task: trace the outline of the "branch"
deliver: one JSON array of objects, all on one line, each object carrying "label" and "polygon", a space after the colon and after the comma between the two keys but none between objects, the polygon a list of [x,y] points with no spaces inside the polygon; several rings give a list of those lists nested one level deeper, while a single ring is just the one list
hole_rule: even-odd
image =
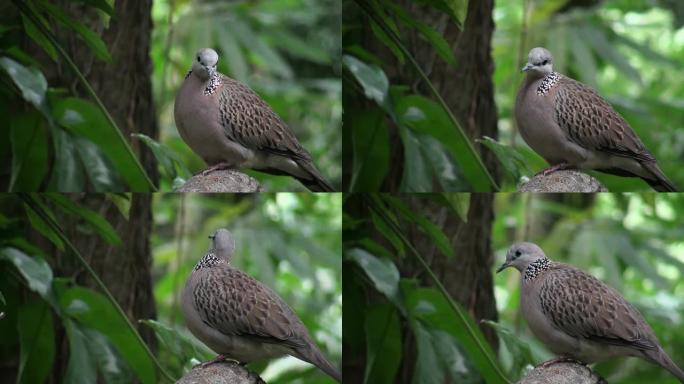
[{"label": "branch", "polygon": [[603,378],[594,372],[587,366],[572,362],[560,362],[544,367],[536,367],[516,384],[608,384]]},{"label": "branch", "polygon": [[238,171],[230,169],[213,171],[207,175],[198,174],[192,177],[176,191],[178,192],[222,193],[238,193],[261,192],[264,190],[256,179]]},{"label": "branch", "polygon": [[176,384],[265,384],[265,382],[256,374],[248,370],[244,367],[234,362],[217,362],[205,367],[195,367],[180,379]]},{"label": "branch", "polygon": [[559,170],[547,175],[537,174],[528,181],[521,184],[518,188],[518,192],[537,192],[558,193],[583,193],[606,192],[608,191],[597,179],[587,174],[574,170]]}]

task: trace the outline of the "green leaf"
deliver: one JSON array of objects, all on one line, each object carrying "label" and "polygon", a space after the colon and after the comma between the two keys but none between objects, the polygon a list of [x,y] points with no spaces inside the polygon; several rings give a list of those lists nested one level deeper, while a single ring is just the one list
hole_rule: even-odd
[{"label": "green leaf", "polygon": [[503,144],[487,136],[483,136],[483,138],[477,141],[484,145],[494,153],[509,177],[516,183],[525,175],[532,173],[532,172],[524,156],[513,147]]},{"label": "green leaf", "polygon": [[362,113],[355,114],[345,117],[345,124],[351,128],[353,144],[354,168],[350,191],[379,191],[389,167],[390,156],[389,133],[384,114],[377,108],[373,108]]},{"label": "green leaf", "polygon": [[497,364],[494,353],[477,326],[467,312],[456,303],[455,311],[442,293],[432,288],[418,288],[404,292],[405,302],[409,314],[422,322],[426,327],[438,329],[447,332],[458,341],[467,353],[473,364],[487,383],[496,383],[506,384],[505,378],[499,375],[500,370],[491,369]]},{"label": "green leaf", "polygon": [[439,183],[443,191],[460,191],[469,190],[470,186],[466,180],[460,169],[446,149],[441,143],[433,137],[428,135],[416,134],[416,138],[420,144],[420,150],[424,158],[431,169],[431,173]]},{"label": "green leaf", "polygon": [[467,15],[468,4],[468,0],[418,0],[419,3],[426,4],[431,6],[451,16],[453,20],[457,22],[459,26],[463,26]]},{"label": "green leaf", "polygon": [[109,341],[106,336],[99,332],[82,326],[80,330],[85,337],[86,345],[88,352],[96,365],[98,370],[104,378],[105,383],[130,383],[136,381],[133,373],[125,364],[115,349]]},{"label": "green leaf", "polygon": [[404,127],[400,127],[399,133],[402,140],[404,155],[403,173],[400,188],[400,192],[432,192],[434,189],[432,183],[432,170],[424,157],[421,148],[421,143],[416,134]]},{"label": "green leaf", "polygon": [[416,341],[418,351],[414,374],[412,382],[424,384],[440,384],[445,382],[445,373],[440,363],[440,358],[434,346],[435,341],[429,331],[418,321],[413,320],[411,324]]},{"label": "green leaf", "polygon": [[145,175],[138,165],[137,160],[128,150],[113,126],[106,120],[100,109],[89,102],[79,98],[67,98],[57,102],[53,108],[53,113],[58,123],[73,133],[89,139],[97,145],[107,156],[118,172],[126,181],[132,191],[147,191],[149,186]]},{"label": "green leaf", "polygon": [[9,186],[9,191],[28,191],[26,192],[38,191],[48,171],[48,152],[47,135],[42,123],[42,119],[38,113],[19,113],[11,117],[10,124],[10,138],[12,150],[12,161],[11,174]]},{"label": "green leaf", "polygon": [[465,224],[468,220],[468,215],[470,199],[470,193],[444,193],[440,194],[446,202]]},{"label": "green leaf", "polygon": [[55,355],[55,340],[52,311],[44,300],[33,299],[18,308],[17,325],[20,343],[19,368],[16,383],[41,383],[45,382],[52,369]]},{"label": "green leaf", "polygon": [[248,78],[249,68],[245,56],[234,35],[230,33],[225,33],[225,30],[221,24],[217,24],[214,33],[216,36],[216,40],[220,45],[221,53],[231,59],[227,61],[229,68],[229,72],[232,78],[245,82]]},{"label": "green leaf", "polygon": [[183,163],[180,157],[167,146],[143,134],[134,134],[131,136],[139,138],[151,149],[155,157],[164,171],[164,174],[171,180],[175,179],[178,175],[175,169],[179,169],[181,174],[180,176],[186,178],[191,176],[191,173]]},{"label": "green leaf", "polygon": [[443,255],[449,258],[454,257],[454,252],[450,242],[444,233],[441,228],[419,213],[415,213],[404,204],[404,202],[397,198],[388,195],[384,195],[384,200],[388,202],[393,207],[395,211],[401,213],[403,217],[419,226],[426,235],[428,235]]},{"label": "green leaf", "polygon": [[70,384],[88,384],[97,382],[97,364],[94,357],[87,348],[87,337],[77,325],[68,318],[62,318],[62,323],[66,331],[69,342],[69,357],[66,372],[64,378],[64,382]]},{"label": "green leaf", "polygon": [[481,323],[490,326],[495,330],[500,341],[503,341],[513,359],[512,372],[517,374],[522,373],[525,367],[530,364],[534,364],[532,353],[529,345],[522,341],[520,337],[503,325],[489,320],[482,320]]},{"label": "green leaf", "polygon": [[366,97],[377,102],[381,106],[386,106],[388,102],[387,95],[388,97],[389,82],[383,70],[375,65],[368,65],[353,56],[347,55],[343,55],[343,63],[354,76],[363,89]]},{"label": "green leaf", "polygon": [[488,183],[487,176],[483,174],[478,166],[477,158],[478,154],[473,152],[467,142],[460,140],[459,136],[454,134],[457,128],[452,124],[447,114],[440,105],[425,97],[417,95],[409,95],[400,98],[396,104],[396,110],[400,123],[418,133],[432,136],[446,148],[448,152],[456,161],[470,184],[478,190],[484,189]]},{"label": "green leaf", "polygon": [[[60,251],[64,251],[64,244],[60,237],[54,231],[29,205],[24,204],[24,208],[32,227],[52,242]],[[46,214],[53,216],[51,212],[48,208],[43,205],[42,207]],[[36,199],[36,203],[40,200]]]},{"label": "green leaf", "polygon": [[90,5],[91,6],[99,9],[103,11],[109,15],[110,16],[114,16],[114,10],[112,6],[106,1],[108,0],[75,0],[75,1]]},{"label": "green leaf", "polygon": [[401,240],[381,218],[373,211],[371,211],[371,218],[376,230],[379,232],[393,245],[399,256],[404,257],[405,253],[404,245]]},{"label": "green leaf", "polygon": [[49,189],[61,192],[81,192],[85,190],[85,179],[83,166],[79,163],[77,153],[75,146],[74,139],[71,134],[60,128],[51,129],[54,148],[55,160],[49,185]]},{"label": "green leaf", "polygon": [[232,18],[229,27],[236,37],[241,41],[242,45],[249,48],[251,52],[261,58],[261,64],[271,71],[287,79],[293,78],[293,72],[289,65],[275,49],[265,43],[263,39],[256,38],[256,34],[248,24],[236,18]]},{"label": "green leaf", "polygon": [[150,357],[146,352],[144,346],[139,343],[136,337],[117,311],[105,297],[95,291],[82,287],[72,287],[61,293],[59,299],[59,303],[65,314],[79,321],[79,323],[104,334],[115,347],[143,383],[156,383],[156,368]]},{"label": "green leaf", "polygon": [[[40,31],[36,25],[27,17],[22,13],[21,17],[23,22],[25,32],[36,44],[44,50],[53,61],[57,61],[58,54],[55,47],[52,44]],[[43,16],[37,14],[37,17],[40,18],[42,23],[48,28],[46,21],[41,17]]]},{"label": "green leaf", "polygon": [[79,21],[73,19],[63,12],[60,8],[45,1],[38,1],[36,4],[41,8],[51,15],[62,25],[76,32],[91,49],[95,54],[95,56],[104,61],[111,62],[111,57],[105,44],[102,40],[99,35],[92,31]]},{"label": "green leaf", "polygon": [[642,82],[640,73],[631,65],[626,57],[616,49],[613,43],[608,40],[605,31],[590,24],[585,24],[577,30],[583,40],[593,47],[594,52],[605,60],[609,62],[619,71],[636,83],[641,84]]},{"label": "green leaf", "polygon": [[401,342],[402,338],[398,313],[392,304],[377,304],[366,308],[365,321],[364,326],[367,338],[366,369],[364,383],[390,384],[395,382],[395,377],[401,361],[402,353],[402,347]]},{"label": "green leaf", "polygon": [[401,301],[400,299],[398,286],[399,278],[399,271],[391,260],[378,258],[364,250],[356,247],[345,252],[347,257],[357,263],[366,274],[378,291],[382,293],[393,303],[400,306]]},{"label": "green leaf", "polygon": [[96,192],[118,191],[125,190],[125,187],[105,155],[96,144],[85,138],[81,137],[72,138],[75,143],[74,147],[82,164],[88,179]]},{"label": "green leaf", "polygon": [[45,95],[47,88],[47,82],[41,71],[35,68],[28,68],[8,57],[2,57],[0,60],[0,66],[5,70],[21,92],[24,99],[34,105],[37,109],[41,109],[45,100]]},{"label": "green leaf", "polygon": [[67,213],[78,217],[87,223],[106,241],[110,244],[117,246],[121,246],[122,242],[115,230],[106,219],[96,212],[77,204],[64,195],[55,193],[46,193],[43,196],[53,201],[63,211]]},{"label": "green leaf", "polygon": [[445,38],[431,27],[411,15],[400,5],[388,0],[382,0],[383,7],[389,8],[394,12],[401,22],[417,30],[433,47],[440,57],[450,65],[456,65],[456,59],[451,48]]},{"label": "green leaf", "polygon": [[187,336],[163,323],[152,319],[139,321],[153,329],[162,346],[167,350],[172,358],[178,359],[180,367],[189,363],[194,359],[202,361],[208,360],[214,353],[207,348],[198,348],[197,344],[192,342]]},{"label": "green leaf", "polygon": [[11,262],[24,279],[29,289],[37,293],[45,299],[50,299],[51,287],[53,277],[52,270],[45,260],[39,257],[30,257],[20,250],[12,247],[0,248],[0,260],[5,260]]}]

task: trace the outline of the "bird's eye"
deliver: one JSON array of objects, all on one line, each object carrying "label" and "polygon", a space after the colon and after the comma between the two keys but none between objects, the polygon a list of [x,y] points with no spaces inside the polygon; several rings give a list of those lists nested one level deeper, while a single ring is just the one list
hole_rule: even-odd
[{"label": "bird's eye", "polygon": [[542,65],[544,65],[548,64],[548,60],[544,60],[542,63]]},{"label": "bird's eye", "polygon": [[197,56],[197,62],[200,62],[200,56]]},{"label": "bird's eye", "polygon": [[515,253],[516,258],[517,257],[520,257],[521,255],[521,251],[517,250]]}]

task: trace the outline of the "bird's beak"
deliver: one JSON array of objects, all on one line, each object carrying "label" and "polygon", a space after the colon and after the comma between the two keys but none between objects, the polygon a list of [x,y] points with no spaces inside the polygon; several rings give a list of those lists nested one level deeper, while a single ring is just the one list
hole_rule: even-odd
[{"label": "bird's beak", "polygon": [[498,273],[510,266],[508,263],[509,262],[504,262],[496,271],[496,273]]},{"label": "bird's beak", "polygon": [[529,63],[527,63],[521,70],[521,72],[526,72],[533,68],[533,65]]}]

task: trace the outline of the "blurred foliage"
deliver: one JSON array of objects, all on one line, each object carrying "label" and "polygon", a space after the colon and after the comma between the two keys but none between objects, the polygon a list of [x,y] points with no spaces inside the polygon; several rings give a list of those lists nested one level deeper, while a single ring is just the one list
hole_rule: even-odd
[{"label": "blurred foliage", "polygon": [[[433,179],[439,183],[440,189],[448,191],[468,190],[489,191],[497,187],[461,125],[406,47],[399,26],[417,32],[424,43],[434,49],[439,58],[454,66],[457,60],[442,34],[409,13],[402,5],[386,0],[350,0],[344,2],[344,25],[343,43],[345,55],[343,59],[345,72],[343,72],[345,121],[343,132],[345,145],[344,163],[347,170],[345,191],[377,191],[381,189],[383,181],[392,168],[403,169],[399,190],[403,192],[428,192],[433,190]],[[431,92],[424,95],[418,94],[415,88],[402,84],[390,84],[386,72],[398,64],[412,68]],[[425,1],[426,5],[445,13],[452,22],[462,24],[468,2]],[[404,157],[402,164],[389,162],[393,150],[389,132],[392,125],[397,127]],[[384,59],[372,51],[373,40],[387,48],[393,55]],[[365,33],[367,22],[371,25],[372,37]]]},{"label": "blurred foliage", "polygon": [[[153,205],[154,226],[153,247],[153,280],[158,319],[138,319],[154,330],[160,341],[157,355],[160,365],[176,379],[198,362],[207,360],[215,355],[188,333],[180,314],[179,295],[190,270],[209,248],[208,235],[222,227],[230,229],[236,236],[235,265],[274,289],[298,314],[316,342],[334,364],[341,360],[342,315],[341,278],[341,194],[281,194],[247,195],[156,195]],[[98,237],[114,246],[121,246],[121,240],[114,229],[96,213],[75,203],[64,195],[0,195],[0,359],[18,364],[17,383],[43,383],[52,370],[61,341],[56,339],[55,324],[66,330],[69,355],[66,372],[61,373],[65,382],[93,383],[98,377],[107,383],[134,382],[154,383],[161,379],[155,371],[155,361],[121,310],[108,299],[109,293],[86,288],[75,283],[74,276],[61,276],[55,267],[54,256],[29,241],[26,234],[32,231],[38,232],[57,248],[69,250],[71,246],[54,220],[56,211],[81,218],[78,234]],[[329,383],[334,382],[314,367],[290,356],[267,363],[256,363],[250,366],[271,383]],[[102,197],[113,200],[125,215],[130,208],[127,196],[106,195]]]},{"label": "blurred foliage", "polygon": [[[340,70],[340,30],[341,8],[338,0],[284,0],[202,1],[163,0],[154,2],[152,15],[155,28],[152,35],[153,85],[154,96],[159,114],[160,142],[174,152],[194,174],[206,167],[203,162],[182,140],[174,126],[173,107],[176,92],[192,64],[192,59],[199,48],[212,47],[218,52],[220,58],[218,64],[219,71],[248,85],[258,93],[290,127],[304,147],[312,154],[315,163],[325,177],[335,186],[341,183],[341,155],[342,145],[339,135],[342,114]],[[257,177],[268,190],[305,190],[298,182],[290,177],[269,175],[258,173]],[[187,177],[185,173],[162,167],[163,189],[168,191],[175,177]]]},{"label": "blurred foliage", "polygon": [[[547,0],[549,1],[497,2],[494,15],[496,26],[493,45],[493,55],[496,66],[494,77],[499,118],[500,143],[507,148],[506,153],[496,153],[505,166],[507,179],[503,189],[514,190],[522,175],[530,176],[548,165],[526,145],[514,127],[513,111],[517,89],[523,78],[520,70],[526,61],[529,48],[543,45],[553,53],[555,70],[578,80],[598,90],[629,123],[647,147],[657,158],[664,173],[678,186],[684,185],[684,170],[679,165],[684,157],[684,84],[680,71],[684,64],[684,3],[680,1],[623,0],[591,1]],[[650,186],[638,179],[620,177],[592,172],[611,192],[650,190]],[[510,170],[511,156],[523,156],[526,165]]]},{"label": "blurred foliage", "polygon": [[[46,0],[0,2],[0,80],[3,85],[0,91],[0,113],[5,119],[0,135],[0,156],[8,166],[2,168],[2,188],[11,191],[31,191],[46,190],[72,192],[88,190],[103,191],[148,191],[154,187],[128,143],[99,99],[56,37],[56,29],[70,29],[94,54],[99,61],[112,62],[109,53],[99,35],[77,20],[71,17],[61,8]],[[57,65],[76,74],[92,101],[71,97],[66,89],[56,88],[47,83],[41,66]],[[27,37],[50,57],[51,62],[40,62],[22,48]],[[98,17],[108,19],[114,12],[106,2],[83,1],[99,11]]]},{"label": "blurred foliage", "polygon": [[[413,212],[401,197],[387,194],[350,194],[345,201],[343,237],[344,241],[343,295],[346,308],[356,308],[343,314],[344,342],[351,356],[365,356],[363,383],[394,383],[403,360],[416,359],[412,383],[444,383],[448,378],[457,383],[478,383],[483,379],[490,383],[506,383],[506,379],[498,365],[495,354],[466,310],[451,298],[424,260],[404,235],[407,225],[416,225],[435,243],[440,252],[436,257],[454,257],[450,242],[442,230],[419,212]],[[451,213],[466,219],[469,197],[464,194],[421,194],[414,197],[434,200],[448,208]],[[399,261],[408,258],[416,258],[433,281],[435,287],[419,286],[418,280],[413,277],[400,275]],[[407,324],[417,346],[416,355],[411,355],[412,345],[403,345],[406,341],[403,328]],[[359,359],[351,357],[352,363]]]},{"label": "blurred foliage", "polygon": [[[547,197],[541,195],[497,194],[495,201],[496,218],[493,230],[493,243],[496,250],[495,267],[504,261],[507,248],[514,242],[524,240],[538,243],[550,259],[571,264],[595,276],[620,291],[628,301],[635,305],[655,331],[663,347],[680,367],[684,361],[684,242],[681,235],[684,230],[684,197],[680,194],[610,194],[604,193],[586,197],[571,195]],[[520,368],[528,364],[535,364],[552,356],[521,322],[519,302],[519,274],[514,271],[498,273],[495,279],[495,292],[500,318],[500,326],[507,332],[513,333],[515,338],[500,336],[503,341],[499,358],[513,378],[520,376]],[[611,383],[625,384],[649,382],[674,383],[679,382],[663,369],[639,359],[616,358],[595,365],[595,369]],[[520,348],[530,349],[531,353],[521,353]]]}]

